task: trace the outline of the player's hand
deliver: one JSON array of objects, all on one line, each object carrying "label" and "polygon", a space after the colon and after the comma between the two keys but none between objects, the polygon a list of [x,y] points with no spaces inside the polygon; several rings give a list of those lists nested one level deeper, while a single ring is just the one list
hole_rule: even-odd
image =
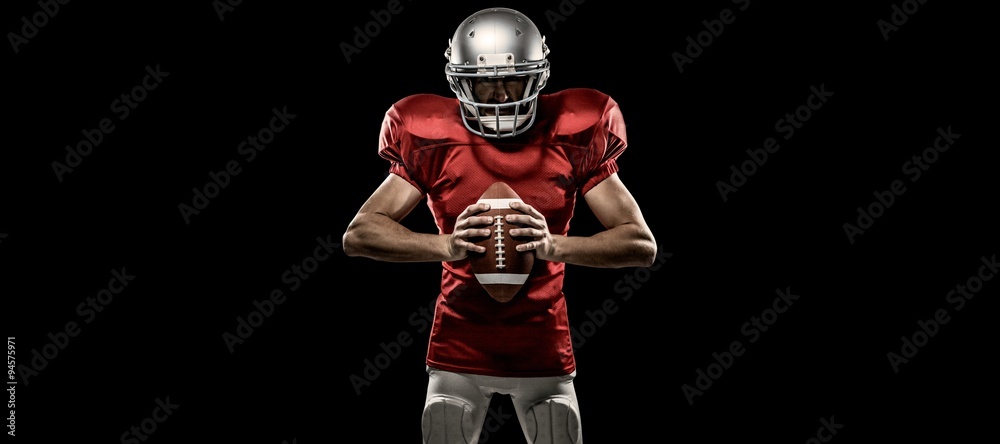
[{"label": "player's hand", "polygon": [[525,228],[513,228],[508,231],[511,236],[518,236],[533,237],[532,241],[517,245],[517,251],[534,251],[537,258],[544,260],[551,260],[555,252],[554,242],[545,218],[538,210],[527,204],[515,201],[511,203],[511,208],[524,213],[507,215],[506,222],[523,225]]},{"label": "player's hand", "polygon": [[485,247],[477,245],[468,240],[472,237],[482,237],[491,235],[492,231],[489,227],[493,222],[492,218],[488,216],[477,216],[477,214],[490,210],[490,204],[479,203],[468,206],[457,218],[454,231],[449,236],[450,256],[450,260],[458,260],[466,258],[469,251],[473,251],[481,253],[485,252]]}]

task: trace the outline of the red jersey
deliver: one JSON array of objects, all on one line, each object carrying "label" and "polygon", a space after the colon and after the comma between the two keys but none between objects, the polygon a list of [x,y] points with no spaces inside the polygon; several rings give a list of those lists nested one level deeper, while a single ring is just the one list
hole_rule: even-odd
[{"label": "red jersey", "polygon": [[[616,159],[626,147],[625,125],[616,101],[594,89],[570,89],[538,97],[536,121],[528,132],[511,138],[489,139],[471,133],[462,123],[458,99],[428,94],[411,95],[395,103],[386,111],[379,140],[379,155],[390,162],[390,171],[406,180],[423,193],[441,235],[451,233],[458,215],[477,200],[493,182],[504,181],[528,204],[542,212],[552,234],[567,234],[578,194],[582,195],[618,170]],[[537,260],[530,277],[515,298],[503,304],[491,298],[474,277],[468,259],[442,263],[442,278],[426,355],[426,364],[443,370],[506,377],[531,377],[564,375],[576,370],[563,285],[565,263]]]}]

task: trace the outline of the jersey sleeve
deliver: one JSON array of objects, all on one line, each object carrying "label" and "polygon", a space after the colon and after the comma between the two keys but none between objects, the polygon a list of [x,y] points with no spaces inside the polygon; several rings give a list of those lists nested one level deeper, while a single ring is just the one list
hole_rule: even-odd
[{"label": "jersey sleeve", "polygon": [[406,161],[405,147],[402,142],[406,127],[395,104],[386,111],[382,123],[378,143],[378,155],[390,163],[389,172],[404,179],[423,193],[427,191],[411,173]]},{"label": "jersey sleeve", "polygon": [[608,96],[606,104],[599,123],[595,129],[594,136],[590,145],[589,160],[581,188],[581,193],[585,194],[602,181],[619,171],[617,160],[627,147],[626,126],[617,102]]}]

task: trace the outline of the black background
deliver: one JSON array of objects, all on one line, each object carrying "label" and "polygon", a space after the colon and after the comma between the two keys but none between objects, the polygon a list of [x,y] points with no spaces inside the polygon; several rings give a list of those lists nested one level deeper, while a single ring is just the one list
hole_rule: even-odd
[{"label": "black background", "polygon": [[[419,442],[427,332],[415,318],[434,298],[440,264],[384,264],[335,252],[293,292],[282,274],[313,253],[318,237],[336,242],[359,207],[387,173],[388,164],[375,154],[379,125],[387,106],[404,95],[426,92],[449,95],[443,72],[446,42],[461,19],[486,6],[513,6],[534,19],[552,49],[550,91],[571,87],[595,87],[617,98],[628,125],[630,147],[620,159],[621,176],[640,204],[666,259],[656,270],[568,268],[566,283],[572,325],[578,328],[578,389],[586,442],[807,442],[829,418],[841,426],[833,442],[968,441],[990,427],[994,377],[996,282],[987,281],[960,312],[945,297],[997,253],[993,112],[996,102],[986,63],[993,55],[981,6],[929,0],[885,39],[876,22],[891,21],[896,2],[674,2],[652,5],[595,0],[505,3],[403,1],[386,25],[368,24],[391,2],[375,0],[345,4],[245,1],[221,15],[207,2],[69,2],[24,44],[4,50],[4,135],[0,158],[0,282],[4,336],[16,337],[17,365],[26,367],[72,321],[80,332],[28,379],[16,375],[16,442],[126,442],[122,434],[151,416],[158,399],[179,405],[144,442]],[[896,179],[907,189],[853,244],[842,228]],[[716,187],[770,136],[782,145],[725,201]],[[178,209],[231,160],[242,170],[187,224]],[[61,182],[52,168],[104,117],[116,126]],[[916,182],[903,172],[903,165],[948,128],[962,136]],[[896,373],[887,358],[942,308],[950,320]],[[737,340],[746,350],[691,404],[682,390]],[[251,163],[236,147],[268,124],[275,107],[296,116]],[[672,58],[726,8],[736,16],[681,72]],[[771,306],[779,288],[799,297],[754,344],[740,326]],[[229,348],[224,340],[275,288],[287,297],[244,341]],[[812,86],[834,93],[787,141],[774,125],[808,100]],[[124,120],[110,106],[157,66],[168,74]],[[76,307],[98,293],[122,269],[135,279],[88,323]],[[23,22],[43,9],[36,1],[4,2],[2,31],[21,34]],[[351,384],[401,333],[409,340],[366,385]],[[524,442],[514,418],[491,422],[490,444]],[[587,235],[600,228],[581,200],[571,234]],[[421,204],[406,221],[413,230],[434,231],[429,211]],[[624,301],[626,277],[644,279]],[[368,27],[371,37],[355,42],[356,29]],[[618,311],[596,316],[607,299]],[[513,412],[498,397],[493,412]],[[343,44],[359,46],[347,58]]]}]

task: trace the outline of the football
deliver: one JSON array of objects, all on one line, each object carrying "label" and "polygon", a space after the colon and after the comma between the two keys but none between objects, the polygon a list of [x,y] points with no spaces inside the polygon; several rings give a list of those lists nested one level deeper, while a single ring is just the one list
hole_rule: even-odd
[{"label": "football", "polygon": [[522,225],[509,223],[504,219],[507,214],[520,214],[520,212],[511,208],[510,203],[515,201],[523,202],[510,186],[502,182],[495,182],[481,196],[477,203],[488,203],[491,209],[478,215],[493,217],[492,235],[488,237],[474,237],[469,240],[487,249],[484,253],[470,252],[469,256],[473,273],[478,281],[493,299],[503,303],[510,301],[518,292],[526,281],[534,264],[534,251],[518,252],[515,246],[532,241],[531,237],[512,237],[508,233],[511,228],[520,228]]}]

